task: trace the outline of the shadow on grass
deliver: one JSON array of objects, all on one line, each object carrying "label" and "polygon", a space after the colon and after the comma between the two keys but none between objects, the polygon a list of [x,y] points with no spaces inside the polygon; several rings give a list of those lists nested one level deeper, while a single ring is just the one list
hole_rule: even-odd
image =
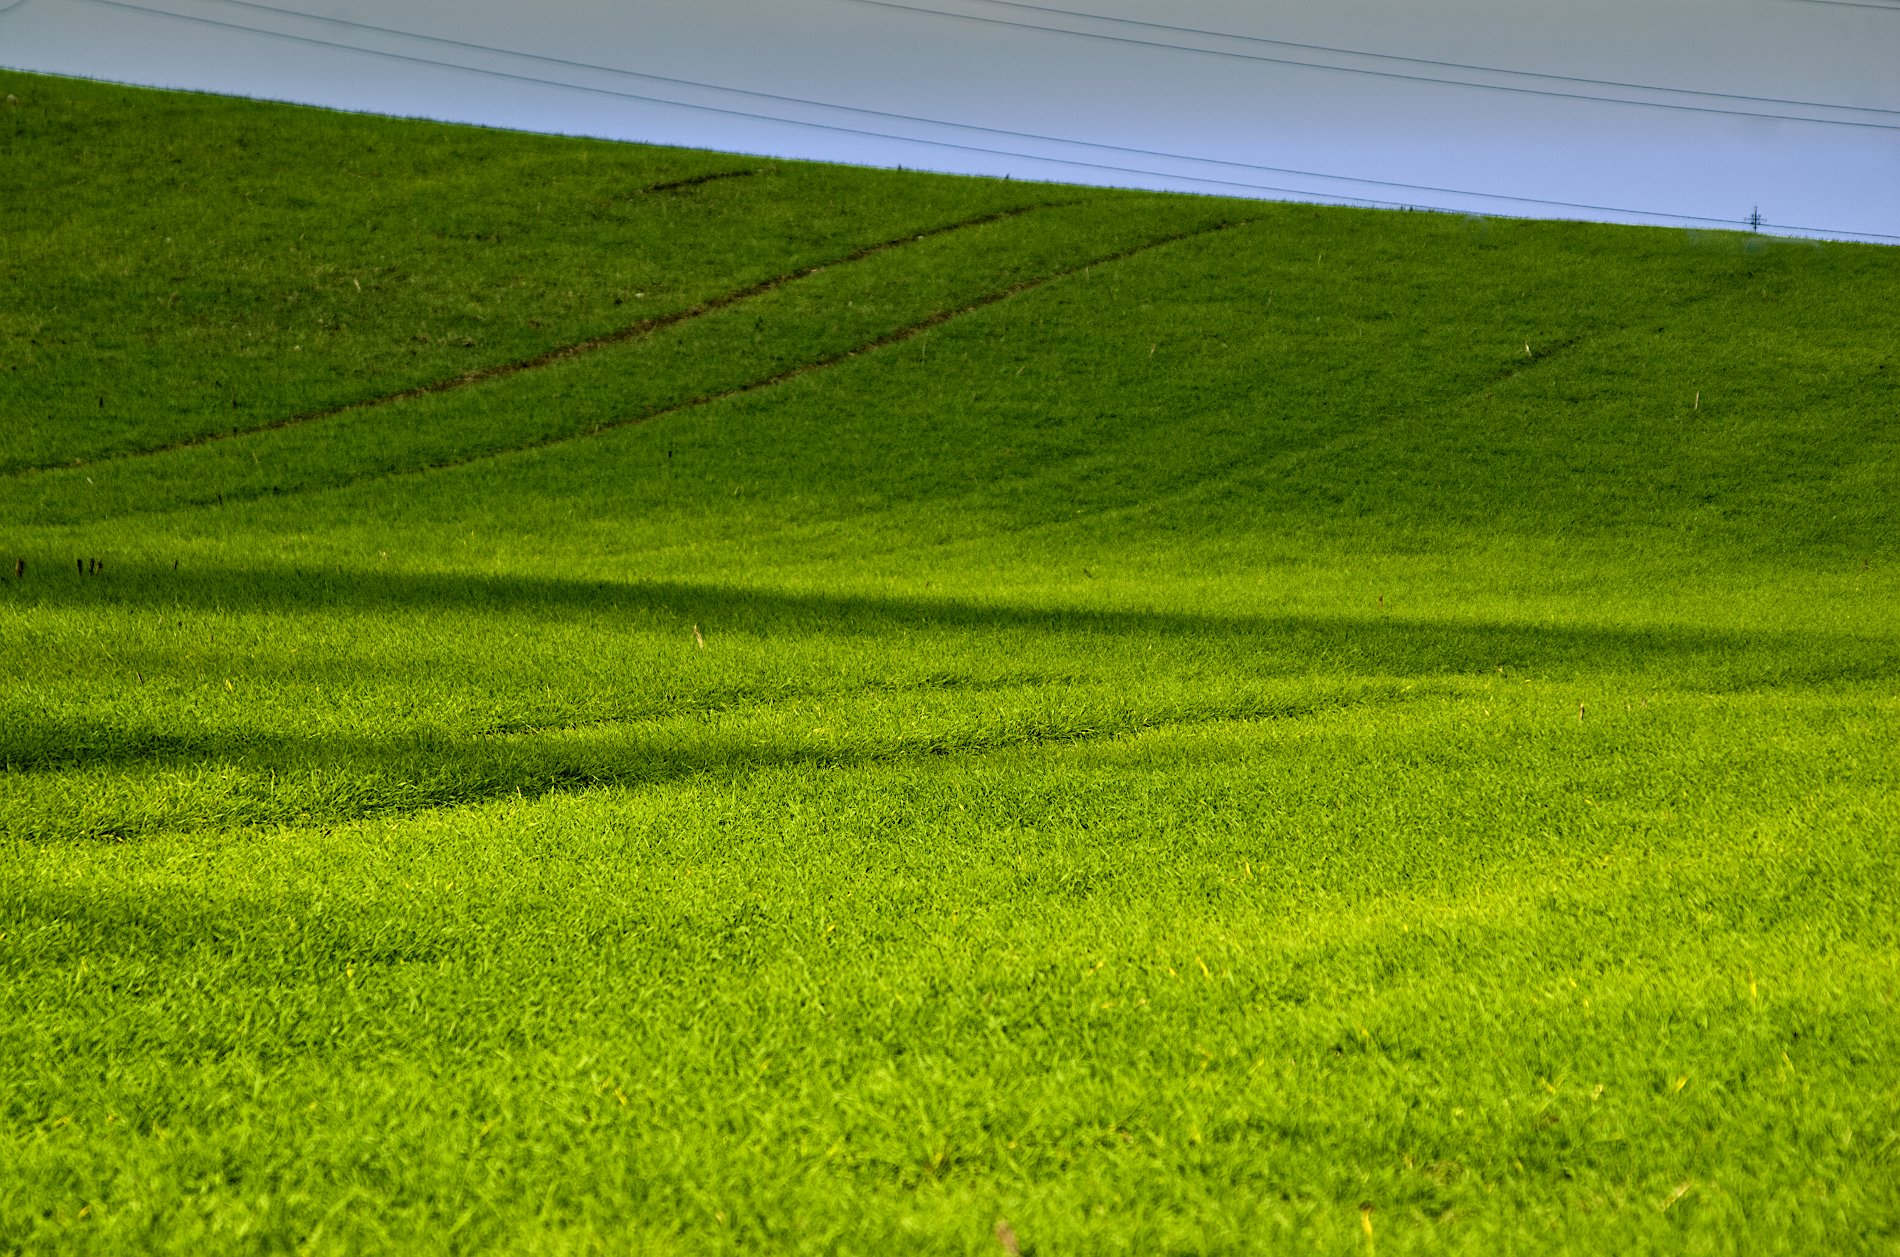
[{"label": "shadow on grass", "polygon": [[4,583],[3,599],[22,611],[30,607],[298,616],[313,613],[516,615],[581,624],[595,618],[619,628],[675,627],[768,639],[929,633],[994,634],[1187,642],[1234,651],[1240,663],[1271,657],[1303,663],[1302,672],[1371,676],[1446,676],[1512,669],[1554,676],[1610,672],[1653,676],[1685,689],[1721,690],[1879,680],[1900,671],[1900,642],[1892,635],[1713,629],[1674,625],[1632,627],[1474,620],[1419,620],[1402,615],[1225,615],[1073,605],[1031,605],[897,595],[787,591],[669,580],[582,580],[548,576],[275,567],[171,570],[117,565],[90,576],[67,568]]},{"label": "shadow on grass", "polygon": [[776,770],[825,770],[1099,740],[1170,725],[1311,718],[1330,711],[1415,701],[1423,695],[1391,685],[1316,685],[1303,693],[1229,694],[1215,701],[1068,707],[1041,706],[821,737],[770,724],[710,726],[694,721],[611,721],[549,734],[377,737],[275,731],[184,735],[55,718],[15,720],[0,741],[10,787],[0,813],[0,834],[24,840],[120,840],[158,832],[262,829],[285,824],[320,824],[517,797],[525,799],[602,787],[642,788],[707,776],[724,781]]},{"label": "shadow on grass", "polygon": [[[1238,616],[750,589],[676,581],[593,581],[435,573],[263,570],[170,571],[130,567],[11,583],[5,597],[17,611],[31,607],[136,614],[375,615],[374,631],[401,634],[405,618],[510,616],[618,632],[658,631],[687,640],[694,624],[725,638],[768,643],[887,638],[910,661],[962,644],[970,657],[1005,661],[998,677],[924,676],[908,683],[835,677],[788,682],[756,651],[740,673],[687,681],[681,694],[629,694],[630,706],[605,719],[549,727],[525,723],[451,732],[416,725],[396,734],[217,728],[182,730],[115,716],[19,712],[0,729],[0,758],[10,778],[0,831],[26,840],[119,839],[160,832],[267,828],[601,787],[647,787],[709,774],[730,777],[777,769],[826,768],[1116,737],[1165,725],[1313,717],[1327,711],[1414,702],[1496,669],[1551,678],[1620,676],[1639,686],[1712,692],[1849,683],[1891,677],[1898,669],[1893,641],[1863,636],[1408,620],[1402,617]],[[849,699],[870,688],[905,695],[960,687],[1005,693],[903,724],[823,736],[770,714],[780,700]],[[1142,686],[1178,663],[1208,684]],[[1038,653],[1072,669],[1061,676],[1019,671]],[[734,721],[694,720],[726,711]],[[483,681],[472,659],[468,684]]]}]

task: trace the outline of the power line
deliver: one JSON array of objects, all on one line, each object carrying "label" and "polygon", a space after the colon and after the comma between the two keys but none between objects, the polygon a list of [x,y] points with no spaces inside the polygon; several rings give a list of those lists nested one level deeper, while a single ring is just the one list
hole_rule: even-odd
[{"label": "power line", "polygon": [[[1212,49],[1016,20],[953,12],[887,0],[846,0],[851,3],[966,22],[1000,26],[1139,47],[1167,49],[1205,56],[1287,66],[1338,73],[1588,102],[1834,126],[1900,131],[1900,124],[1824,118],[1672,102],[1636,100],[1546,88],[1486,83],[1399,71],[1332,65],[1317,62],[1224,49]],[[1820,108],[1859,108],[1850,106],[1815,105]],[[1680,92],[1687,89],[1654,89]]]},{"label": "power line", "polygon": [[[1342,194],[1164,172],[1061,157],[1052,157],[786,117],[780,115],[679,101],[645,94],[478,67],[165,10],[123,0],[87,0],[96,4],[281,39],[499,78],[699,111],[868,137],[1157,178],[1176,178],[1198,183],[1299,196],[1315,196],[1373,206],[1405,208],[1407,203]],[[246,0],[222,0],[227,3],[288,16],[308,16],[321,21],[522,58],[812,106],[1053,143],[1336,181],[1560,208],[1676,219],[1710,224],[1741,225],[1741,220],[1670,214],[1585,203],[1480,192],[1265,166],[1019,132],[756,92],[591,65],[347,21],[301,14]]]},{"label": "power line", "polygon": [[[251,0],[218,0],[227,5],[433,43],[560,66],[798,105],[1045,143],[1202,164],[1273,175],[1286,175],[1410,191],[1501,200],[1539,206],[1632,214],[1647,213],[1602,206],[1354,176],[1205,157],[965,123],[954,123],[928,117],[732,87],[517,51],[460,40],[281,8]],[[727,110],[742,116],[802,126],[814,126],[874,137],[929,144],[943,142],[808,122],[776,115]],[[955,144],[949,146],[998,155],[1053,161],[1066,160]],[[712,108],[630,93],[613,93],[634,99],[696,109]],[[1299,194],[1296,190],[1217,180],[1197,180],[1220,185]],[[1403,203],[1324,193],[1305,193],[1386,206],[1397,206]],[[1161,177],[1193,178],[1117,166],[1099,166],[1103,169]],[[302,37],[237,23],[235,28],[297,40]],[[133,4],[119,6],[191,20],[207,20]],[[395,57],[358,45],[315,41],[330,46]],[[503,73],[455,63],[427,62],[478,73]],[[584,91],[606,91],[570,82],[534,79]],[[1739,223],[1743,220],[1696,219],[1700,221]],[[1096,163],[1068,163],[1093,167]]]},{"label": "power line", "polygon": [[[1001,25],[1050,33],[1320,70],[1603,103],[1825,125],[1900,130],[1900,124],[1833,119],[1611,97],[1367,69],[1222,51],[962,14],[890,0],[848,0],[855,3],[951,19]],[[1900,117],[1900,110],[1833,104],[1599,80],[1290,42],[1132,19],[1112,18],[1012,0],[981,0],[988,3],[1130,25],[1323,52],[1560,81],[1766,103],[1886,114]],[[558,57],[550,57],[243,0],[217,0],[224,4],[273,14],[564,66],[819,107],[845,109],[849,107],[620,69]],[[862,113],[913,121],[932,121],[878,110],[857,109]],[[1848,3],[1852,0],[1809,0],[1818,3]],[[1017,133],[990,128],[971,128],[1013,135]],[[1311,177],[1345,178],[1320,174]],[[170,14],[190,21],[188,15]]]},{"label": "power line", "polygon": [[[1314,44],[1145,20],[1117,17],[1016,0],[975,0],[998,7],[1046,13],[1123,26],[1160,30],[1283,48],[1552,81],[1780,105],[1877,113],[1900,116],[1900,110],[1676,87],[1523,70]],[[884,3],[878,7],[899,8],[946,17],[968,16],[913,4]],[[1858,4],[1859,0],[1807,0],[1813,3]],[[1889,4],[1868,4],[1860,7],[1890,8],[1900,12],[1900,6]],[[1083,32],[1063,30],[1059,33],[1087,35]],[[1180,48],[1173,44],[1155,44],[1159,47]],[[854,0],[861,3],[877,3],[877,0]],[[1055,32],[1060,28],[1037,27]]]},{"label": "power line", "polygon": [[1868,243],[1881,242],[1900,242],[1900,235],[1827,228],[1811,227],[1778,223],[1763,220],[1760,226],[1800,235],[1823,237],[1848,238],[1856,242]]},{"label": "power line", "polygon": [[[474,66],[151,7],[123,0],[86,0],[94,4],[277,39],[496,78],[702,112],[899,142],[1114,173],[1383,208],[1434,208],[1381,199],[1193,175],[1183,175],[1067,157],[1042,156],[953,141],[918,137],[725,107],[693,103],[621,90]],[[1727,227],[1744,225],[1743,220],[1691,215],[1419,185],[1268,167],[1015,132],[759,93],[538,56],[476,44],[294,12],[246,0],[222,0],[229,4],[498,54],[635,77],[646,78],[833,109],[910,120],[946,128],[983,131],[1055,143],[1150,155],[1172,160],[1225,166],[1489,200]],[[1874,234],[1768,224],[1818,234]]]},{"label": "power line", "polygon": [[[702,112],[860,136],[1061,165],[1302,196],[1312,196],[1367,205],[1401,207],[1401,203],[1316,191],[1173,174],[1066,158],[1027,154],[981,146],[785,117],[780,115],[680,101],[656,96],[462,64],[155,8],[122,0],[84,0],[89,3],[294,42],[501,79]],[[951,128],[968,129],[962,124],[919,118],[915,120]],[[854,107],[810,102],[830,108],[854,112]],[[1347,176],[1320,176],[1343,181],[1372,182]],[[1694,220],[1720,224],[1738,220],[1708,218]],[[1209,160],[1164,153],[1184,161]],[[1488,193],[1461,193],[1481,198],[1491,198]],[[1571,208],[1602,209],[1607,207],[1576,205]],[[1055,143],[1086,143],[1052,138]],[[1646,211],[1609,211],[1641,215]],[[714,90],[737,90],[707,86]],[[632,75],[636,72],[608,71]]]}]

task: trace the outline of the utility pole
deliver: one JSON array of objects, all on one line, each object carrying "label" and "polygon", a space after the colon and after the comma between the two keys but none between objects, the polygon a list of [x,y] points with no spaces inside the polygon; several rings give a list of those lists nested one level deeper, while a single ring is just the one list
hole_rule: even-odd
[{"label": "utility pole", "polygon": [[1762,219],[1758,205],[1752,211],[1747,221],[1752,232],[1759,233],[1762,222]]}]

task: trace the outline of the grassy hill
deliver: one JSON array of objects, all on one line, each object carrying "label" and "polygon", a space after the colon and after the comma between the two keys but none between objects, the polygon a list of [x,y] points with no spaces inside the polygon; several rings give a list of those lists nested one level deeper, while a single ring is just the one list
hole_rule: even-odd
[{"label": "grassy hill", "polygon": [[0,1251],[387,1252],[1890,1252],[1900,1241],[1900,393],[1895,250],[1660,230],[1371,212],[869,171],[469,129],[0,73],[0,762]]}]

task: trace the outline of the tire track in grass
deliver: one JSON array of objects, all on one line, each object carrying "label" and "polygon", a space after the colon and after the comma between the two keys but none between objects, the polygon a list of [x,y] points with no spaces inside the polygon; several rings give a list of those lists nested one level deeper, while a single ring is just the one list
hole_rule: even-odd
[{"label": "tire track in grass", "polygon": [[[477,732],[435,745],[425,761],[364,740],[320,764],[285,762],[283,751],[298,749],[298,739],[280,739],[274,757],[256,741],[225,744],[222,755],[191,755],[197,777],[181,783],[67,766],[21,774],[20,788],[0,811],[0,837],[29,843],[120,842],[212,830],[262,832],[303,825],[347,824],[377,816],[410,816],[472,806],[511,796],[532,800],[604,789],[638,790],[698,778],[738,779],[787,767],[834,770],[1108,744],[1174,730],[1310,725],[1344,713],[1396,709],[1451,693],[1450,687],[1410,687],[1389,683],[1198,704],[1165,704],[1147,711],[1019,713],[1017,719],[987,725],[962,723],[925,731],[831,742],[770,736],[748,739],[743,729],[683,743],[664,719],[636,718],[514,734]],[[587,741],[587,735],[623,738],[645,732],[648,741]],[[771,715],[768,703],[733,714],[753,717]],[[185,765],[161,762],[160,769],[176,774]]]},{"label": "tire track in grass", "polygon": [[[1659,298],[1599,326],[1587,326],[1548,342],[1523,341],[1525,356],[1500,365],[1488,379],[1473,378],[1469,384],[1431,403],[1442,416],[1455,415],[1460,408],[1491,401],[1495,390],[1530,375],[1566,365],[1585,352],[1603,347],[1609,350],[1650,328],[1659,317],[1678,325],[1699,308],[1742,297],[1758,282],[1751,271],[1711,277],[1707,284],[1685,295]],[[1383,442],[1399,412],[1387,412],[1352,429],[1274,455],[1270,462],[1239,470],[1229,470],[1174,491],[1149,497],[1147,505],[1170,503],[1179,508],[1220,500],[1269,465],[1286,472],[1304,462]],[[1138,508],[1122,507],[1109,514],[1126,516]]]},{"label": "tire track in grass", "polygon": [[[676,400],[655,400],[617,419],[610,413],[589,424],[577,424],[510,442],[505,439],[476,449],[437,449],[432,459],[426,453],[405,465],[370,467],[300,485],[270,483],[226,484],[214,495],[127,499],[110,508],[114,518],[180,509],[222,507],[272,497],[284,497],[454,468],[585,439],[762,390],[913,339],[944,324],[1035,289],[1169,245],[1258,223],[1264,215],[1221,219],[1151,237],[1003,286],[809,361],[782,366],[750,381],[714,388]],[[861,257],[974,225],[1083,202],[1053,202],[1001,212],[857,251]],[[461,388],[476,380],[466,378],[392,395],[377,404],[423,399],[435,393]],[[731,305],[739,293],[705,303],[704,314]],[[110,459],[108,465],[132,466],[147,454]],[[210,449],[223,442],[199,439],[180,449]],[[678,324],[692,311],[649,322]],[[543,357],[551,362],[574,351],[572,347]],[[764,291],[773,285],[767,280],[744,291]],[[812,275],[826,267],[815,265],[795,274]],[[59,469],[62,475],[85,472],[84,467]],[[939,300],[958,300],[958,293],[945,293]],[[300,430],[322,432],[322,426],[307,426]],[[345,410],[371,410],[363,403]],[[261,429],[235,435],[265,435]],[[682,389],[691,387],[691,380],[680,380]],[[506,374],[525,375],[525,367]]]},{"label": "tire track in grass", "polygon": [[[837,353],[733,387],[699,395],[621,419],[596,424],[585,432],[562,433],[522,444],[392,472],[373,474],[315,488],[335,489],[372,480],[440,471],[592,438],[605,433],[650,422],[729,399],[761,391],[907,341],[954,320],[1097,267],[1108,266],[1169,245],[1251,225],[1257,218],[1226,220],[1204,227],[1175,233],[1080,262],[1048,274],[1009,285],[954,308],[943,310]],[[245,498],[309,491],[295,490],[246,494]]]},{"label": "tire track in grass", "polygon": [[[710,298],[685,309],[649,318],[583,341],[558,346],[528,358],[484,368],[364,400],[288,416],[246,428],[202,435],[181,441],[99,458],[44,467],[23,467],[4,473],[4,479],[18,479],[48,471],[63,471],[170,454],[236,439],[313,423],[343,415],[479,385],[547,367],[698,319],[829,269],[844,266],[923,241],[1046,210],[1078,205],[1079,201],[1041,203],[1002,210],[863,246],[843,256],[807,265]],[[742,177],[756,173],[749,170],[715,173],[648,187],[644,192],[666,192],[718,179]]]},{"label": "tire track in grass", "polygon": [[681,190],[720,180],[753,177],[760,172],[755,169],[738,169],[740,170],[717,171],[659,183],[641,189],[641,194],[655,194]]}]

